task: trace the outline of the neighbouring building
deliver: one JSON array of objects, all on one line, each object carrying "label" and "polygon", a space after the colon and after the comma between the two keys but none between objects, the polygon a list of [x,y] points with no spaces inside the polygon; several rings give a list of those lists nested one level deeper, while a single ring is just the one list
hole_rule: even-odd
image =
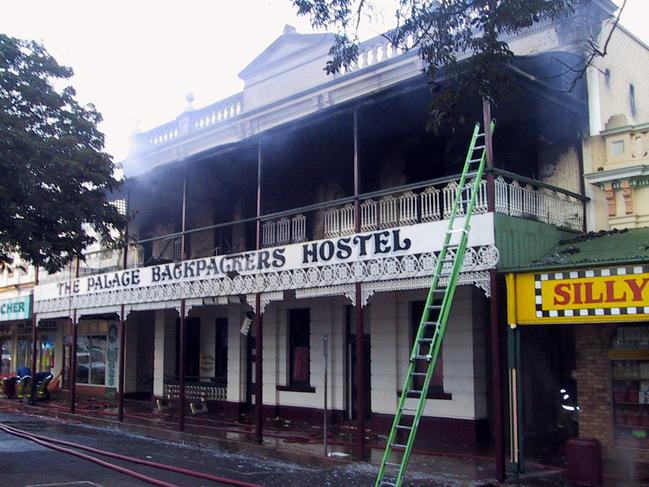
[{"label": "neighbouring building", "polygon": [[648,48],[622,28],[612,36],[609,56],[596,62],[588,81],[590,107],[598,115],[590,118],[590,136],[583,139],[583,184],[590,199],[587,204],[587,233],[575,236],[566,236],[544,255],[510,266],[508,278],[508,313],[510,348],[510,403],[512,428],[519,433],[512,438],[512,459],[520,458],[523,451],[535,451],[550,433],[564,438],[577,434],[598,439],[602,443],[604,458],[636,475],[636,464],[649,462],[649,241],[649,159],[647,149],[649,142],[649,92],[642,82],[649,73],[644,62],[637,64],[633,60],[647,59]]}]

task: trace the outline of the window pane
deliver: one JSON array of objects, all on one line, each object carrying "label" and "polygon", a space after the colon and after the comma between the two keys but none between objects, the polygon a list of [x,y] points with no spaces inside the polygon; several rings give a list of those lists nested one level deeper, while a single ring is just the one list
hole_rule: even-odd
[{"label": "window pane", "polygon": [[91,342],[90,359],[91,363],[90,372],[90,384],[105,385],[106,356],[107,344],[107,339],[105,335],[100,336],[93,336]]},{"label": "window pane", "polygon": [[1,360],[0,373],[8,373],[11,371],[12,351],[12,343],[11,338],[2,339],[0,343],[1,356]]},{"label": "window pane", "polygon": [[85,384],[89,384],[90,364],[89,350],[90,346],[90,337],[86,336],[79,336],[77,340],[77,352],[76,381],[78,383]]},{"label": "window pane", "polygon": [[91,336],[78,336],[76,381],[79,383],[101,385],[105,384],[106,355],[107,345],[107,339],[105,335],[95,335]]},{"label": "window pane", "polygon": [[289,311],[289,359],[290,381],[291,385],[308,385],[310,377],[310,309],[297,309]]}]

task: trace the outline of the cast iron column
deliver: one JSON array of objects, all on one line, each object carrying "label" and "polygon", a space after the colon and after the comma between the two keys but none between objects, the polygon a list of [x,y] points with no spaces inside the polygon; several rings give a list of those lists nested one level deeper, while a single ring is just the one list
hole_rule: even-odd
[{"label": "cast iron column", "polygon": [[125,370],[125,336],[126,332],[124,315],[125,309],[124,303],[120,307],[120,338],[118,366],[119,367],[118,402],[118,421],[122,422],[124,419],[124,392]]},{"label": "cast iron column", "polygon": [[72,334],[70,369],[70,400],[71,398],[70,407],[70,411],[73,415],[76,410],[76,379],[77,357],[78,324],[77,323],[77,311],[75,308],[71,322]]},{"label": "cast iron column", "polygon": [[[36,401],[35,392],[36,394],[35,382],[37,362],[37,326],[38,324],[37,315],[34,311],[34,299],[32,294],[31,308],[32,316],[32,358],[31,367],[32,377],[31,396],[30,403],[34,405]],[[38,286],[39,274],[39,270],[38,266],[35,266],[34,286]]]},{"label": "cast iron column", "polygon": [[181,299],[180,316],[180,341],[179,348],[180,346],[179,361],[180,359],[179,368],[179,413],[178,422],[179,430],[183,432],[185,425],[185,375],[186,339],[186,328],[185,305],[185,299]]},{"label": "cast iron column", "polygon": [[[32,379],[31,383],[31,387],[30,404],[35,404],[36,400],[35,393],[36,395],[36,378],[37,356],[37,314],[32,311],[32,346],[31,369]],[[32,308],[33,306],[33,300],[32,302]]]},{"label": "cast iron column", "polygon": [[[76,379],[77,357],[78,326],[77,319],[77,310],[74,308],[71,325],[72,327],[72,338],[70,364],[70,398],[71,396],[70,412],[74,414],[76,410]],[[79,278],[80,270],[80,260],[77,255],[76,260],[75,280]]]},{"label": "cast iron column", "polygon": [[185,164],[183,176],[182,201],[181,231],[181,260],[187,259],[186,258],[186,201],[187,177],[187,165]]},{"label": "cast iron column", "polygon": [[[365,382],[366,377],[364,351],[364,325],[362,301],[362,288],[360,282],[355,282],[355,318],[356,346],[356,399],[357,421],[358,436],[357,443],[357,457],[360,461],[365,459],[365,413],[366,409]],[[361,227],[360,198],[360,169],[359,152],[358,129],[358,114],[356,108],[353,112],[354,165],[354,194],[355,198],[354,205],[354,226],[355,233],[360,233]]]},{"label": "cast iron column", "polygon": [[[502,395],[502,367],[499,314],[499,281],[496,269],[490,269],[491,296],[490,301],[490,324],[492,367],[492,389],[494,442],[496,478],[502,483],[505,479],[505,447],[503,421],[504,413]],[[491,104],[487,98],[483,98],[483,129],[485,134],[487,182],[488,212],[495,212],[495,191],[493,151],[493,143],[491,127]]]},{"label": "cast iron column", "polygon": [[[255,297],[255,382],[255,439],[258,444],[263,443],[263,316],[261,310],[261,294],[257,293]],[[257,182],[257,198],[256,211],[257,215],[256,224],[256,248],[258,251],[261,247],[261,226],[262,198],[262,184],[261,180],[262,172],[262,153],[261,142],[259,142],[258,147]]]},{"label": "cast iron column", "polygon": [[[123,303],[120,307],[120,337],[118,365],[119,369],[118,386],[118,421],[122,422],[124,419],[124,393],[125,371],[125,345],[126,325],[124,316],[125,314],[125,307]],[[124,246],[122,258],[122,269],[125,270],[128,266],[128,222],[124,234],[125,245]],[[125,213],[128,216],[130,193],[127,192]]]}]

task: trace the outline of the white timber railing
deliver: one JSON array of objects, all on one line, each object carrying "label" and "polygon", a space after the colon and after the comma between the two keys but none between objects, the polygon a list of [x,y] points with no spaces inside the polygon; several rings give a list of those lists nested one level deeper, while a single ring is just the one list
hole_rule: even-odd
[{"label": "white timber railing", "polygon": [[[389,191],[379,191],[360,196],[360,232],[367,232],[448,219],[457,193],[458,183],[456,177],[415,184]],[[584,230],[583,210],[585,199],[577,194],[520,176],[500,170],[494,180],[494,208],[496,213],[543,222],[565,230],[580,232]],[[351,197],[334,202],[323,202],[312,206],[261,217],[261,247],[282,246],[306,241],[346,236],[355,234],[355,205]],[[159,262],[178,262],[183,260],[180,234],[171,234],[128,244],[127,269]],[[123,262],[122,249],[89,252],[80,263],[79,276],[94,274],[121,269]],[[212,245],[198,246],[189,252],[188,257],[194,258],[253,250],[250,244],[233,245],[224,251],[211,240]],[[69,266],[54,275],[40,274],[39,279],[41,283],[69,280],[75,277],[75,268]],[[483,179],[480,183],[474,213],[486,213],[488,209],[487,181]],[[465,215],[473,182],[469,180],[468,187],[462,194],[458,212],[459,216]],[[205,227],[199,230],[211,235],[215,232],[212,227]],[[241,224],[241,221],[217,225],[222,226]],[[186,234],[191,249],[191,231]],[[255,225],[254,217],[245,224]],[[145,263],[145,248],[148,256]]]},{"label": "white timber railing", "polygon": [[506,179],[500,175],[495,178],[495,211],[507,215],[540,221],[564,229],[576,231],[583,231],[584,227],[583,212],[583,202],[561,190],[538,185],[528,182],[521,184],[517,179],[511,178]]}]

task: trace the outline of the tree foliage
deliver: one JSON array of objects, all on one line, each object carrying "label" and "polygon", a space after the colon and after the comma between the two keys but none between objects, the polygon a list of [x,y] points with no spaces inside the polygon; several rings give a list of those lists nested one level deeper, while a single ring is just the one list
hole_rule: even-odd
[{"label": "tree foliage", "polygon": [[82,106],[75,99],[75,90],[70,86],[60,89],[73,75],[72,69],[60,65],[38,42],[21,40],[0,34],[0,205],[2,212],[0,220],[0,263],[10,263],[12,254],[17,253],[25,260],[54,273],[98,239],[108,244],[117,244],[119,231],[125,227],[126,219],[106,197],[119,187],[111,157],[104,150],[104,135],[96,128],[102,117],[92,105]]},{"label": "tree foliage", "polygon": [[[555,20],[574,13],[581,4],[587,4],[587,0],[393,0],[395,27],[383,35],[397,48],[405,50],[417,49],[424,61],[437,94],[431,101],[431,121],[436,125],[454,122],[453,118],[462,99],[470,94],[477,94],[493,100],[508,89],[514,55],[507,41],[508,37],[516,34],[536,23]],[[299,14],[308,16],[314,28],[334,29],[338,34],[330,52],[331,57],[325,68],[329,74],[350,68],[355,62],[359,53],[358,29],[362,22],[370,20],[379,10],[379,1],[365,0],[291,0]],[[572,67],[576,72],[582,67]]]}]

